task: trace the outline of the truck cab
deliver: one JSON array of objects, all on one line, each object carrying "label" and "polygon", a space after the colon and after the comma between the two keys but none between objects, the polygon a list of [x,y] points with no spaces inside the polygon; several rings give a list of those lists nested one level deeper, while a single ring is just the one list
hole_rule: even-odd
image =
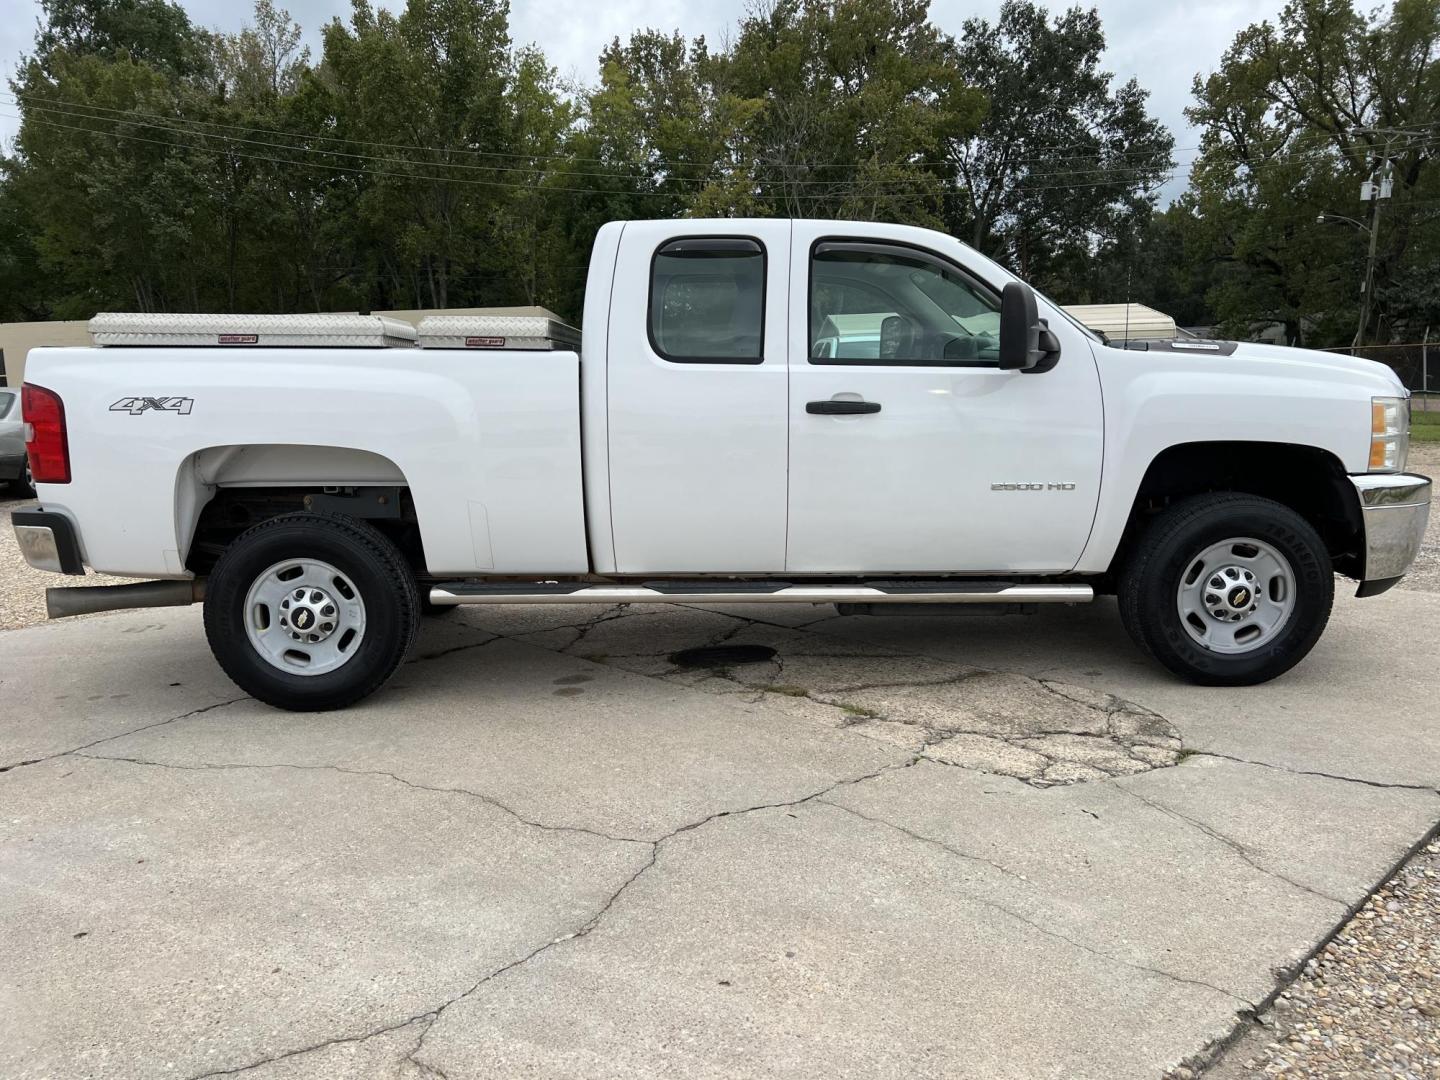
[{"label": "truck cab", "polygon": [[734,219],[610,222],[595,237],[579,346],[513,348],[514,336],[429,318],[411,337],[396,327],[303,339],[291,317],[200,317],[185,334],[153,315],[117,349],[98,316],[97,348],[32,352],[25,397],[36,413],[30,458],[42,505],[14,517],[32,563],[71,572],[93,569],[156,579],[149,592],[56,596],[56,611],[205,598],[207,631],[223,666],[250,693],[287,708],[335,708],[377,688],[400,661],[422,604],[836,602],[848,610],[983,610],[1120,595],[1122,617],[1142,645],[1175,673],[1201,682],[1244,683],[1275,677],[1301,659],[1324,629],[1336,569],[1373,594],[1398,581],[1416,552],[1429,509],[1429,480],[1404,473],[1408,397],[1388,368],[1348,357],[1225,343],[1202,349],[1112,347],[998,265],[948,235],[881,223]]},{"label": "truck cab", "polygon": [[1042,378],[1000,368],[998,329],[1002,291],[1014,278],[953,240],[917,229],[816,221],[690,222],[637,223],[606,225],[596,245],[615,245],[612,282],[592,280],[585,318],[609,291],[606,339],[606,363],[585,368],[586,418],[605,412],[606,428],[587,437],[587,501],[595,568],[610,572],[849,574],[1065,573],[1077,566],[1094,520],[1104,447],[1104,419],[1093,337],[1061,314],[1047,319],[1065,360]]}]

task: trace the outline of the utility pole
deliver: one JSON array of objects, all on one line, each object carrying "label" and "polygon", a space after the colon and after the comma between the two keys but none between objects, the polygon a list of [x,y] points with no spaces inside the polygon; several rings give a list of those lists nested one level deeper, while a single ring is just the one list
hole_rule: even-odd
[{"label": "utility pole", "polygon": [[1380,168],[1373,172],[1370,179],[1362,183],[1361,201],[1374,201],[1365,274],[1362,287],[1359,322],[1352,349],[1360,347],[1369,320],[1382,201],[1390,198],[1393,190],[1389,149],[1390,144],[1387,138],[1385,153]]},{"label": "utility pole", "polygon": [[1361,184],[1361,201],[1373,201],[1367,259],[1362,288],[1360,317],[1352,349],[1361,345],[1373,308],[1373,288],[1382,202],[1393,197],[1395,144],[1400,142],[1399,151],[1403,154],[1416,139],[1433,138],[1433,132],[1372,127],[1359,127],[1348,132],[1352,137],[1369,136],[1383,140],[1383,149],[1379,150],[1377,164],[1367,180]]},{"label": "utility pole", "polygon": [[1428,412],[1429,404],[1428,367],[1428,345],[1431,327],[1427,324],[1422,342],[1421,352],[1422,364],[1422,390],[1424,407]]}]

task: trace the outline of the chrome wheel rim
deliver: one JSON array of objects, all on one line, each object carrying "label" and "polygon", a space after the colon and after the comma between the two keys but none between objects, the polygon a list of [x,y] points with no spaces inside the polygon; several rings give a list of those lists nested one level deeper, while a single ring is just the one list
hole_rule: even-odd
[{"label": "chrome wheel rim", "polygon": [[1194,642],[1212,652],[1231,655],[1249,653],[1266,645],[1282,631],[1293,614],[1296,602],[1296,577],[1288,560],[1271,544],[1249,537],[1234,537],[1209,546],[1188,562],[1177,591],[1177,606],[1181,624]]},{"label": "chrome wheel rim", "polygon": [[294,675],[317,676],[337,669],[355,656],[365,635],[366,615],[363,599],[351,579],[329,563],[314,559],[298,558],[275,563],[256,578],[247,593],[244,614],[247,637],[255,651],[271,666]]}]

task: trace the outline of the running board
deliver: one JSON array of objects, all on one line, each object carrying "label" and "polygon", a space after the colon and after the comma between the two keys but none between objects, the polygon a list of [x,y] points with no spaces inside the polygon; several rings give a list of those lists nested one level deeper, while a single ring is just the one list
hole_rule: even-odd
[{"label": "running board", "polygon": [[632,585],[595,585],[580,583],[495,584],[454,582],[430,588],[429,601],[435,605],[591,604],[631,604],[642,603],[700,605],[754,603],[869,604],[1021,604],[1090,602],[1094,597],[1092,586],[1077,584],[1021,584],[999,581],[981,581],[933,583],[897,583],[880,586],[848,585],[797,585],[780,582],[727,582],[677,581]]}]

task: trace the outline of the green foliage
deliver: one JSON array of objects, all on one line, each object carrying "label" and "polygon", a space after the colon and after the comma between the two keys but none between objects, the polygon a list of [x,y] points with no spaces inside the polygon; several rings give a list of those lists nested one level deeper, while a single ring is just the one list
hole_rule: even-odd
[{"label": "green foliage", "polygon": [[1194,198],[1187,193],[1165,210],[1156,212],[1132,228],[1103,239],[1085,265],[1071,272],[1065,298],[1076,303],[1138,302],[1171,315],[1180,327],[1207,326],[1212,318],[1205,299],[1212,285],[1213,263],[1194,254],[1196,232],[1199,227]]},{"label": "green foliage", "polygon": [[309,49],[300,47],[301,29],[290,17],[288,12],[276,9],[272,0],[256,0],[253,25],[219,43],[219,67],[232,99],[251,104],[267,103],[295,93],[309,64]]},{"label": "green foliage", "polygon": [[[381,307],[451,307],[457,290],[494,269],[485,259],[489,220],[502,202],[509,175],[496,159],[475,157],[477,148],[507,149],[508,108],[506,96],[511,67],[504,0],[412,0],[398,16],[355,0],[350,28],[335,21],[325,29],[325,62],[320,74],[331,95],[337,135],[344,140],[366,171],[354,207],[362,234],[367,237],[371,289]],[[396,149],[396,141],[414,149]]]},{"label": "green foliage", "polygon": [[948,200],[946,222],[952,232],[1046,288],[1063,292],[1093,254],[1097,237],[1111,242],[1143,225],[1153,204],[1155,190],[1168,174],[1174,137],[1145,111],[1146,93],[1132,80],[1112,90],[1112,76],[1099,67],[1105,41],[1097,11],[1074,7],[1052,20],[1044,8],[1030,0],[1005,0],[996,23],[968,19],[956,58],[960,70],[970,74],[989,103],[978,129],[953,138],[948,148],[957,173],[953,196]]},{"label": "green foliage", "polygon": [[1410,434],[1411,442],[1440,443],[1440,412],[1420,411],[1414,411],[1412,415]]},{"label": "green foliage", "polygon": [[952,42],[928,22],[925,0],[835,0],[831,3],[788,1],[756,12],[742,20],[734,47],[716,62],[716,82],[734,96],[757,104],[745,129],[744,151],[736,171],[772,212],[788,216],[883,219],[936,226],[946,178],[935,162],[949,139],[972,129],[983,107],[982,99],[962,80]]},{"label": "green foliage", "polygon": [[972,19],[957,41],[931,23],[926,0],[774,0],[749,11],[725,48],[644,30],[603,50],[593,86],[565,87],[540,51],[511,45],[506,0],[410,0],[394,10],[355,0],[348,18],[325,26],[318,60],[300,48],[300,27],[271,0],[258,0],[251,24],[233,36],[199,31],[171,0],[44,0],[45,24],[11,85],[23,117],[14,157],[0,170],[0,285],[4,317],[83,317],[99,309],[280,311],[539,304],[579,317],[588,247],[599,224],[614,218],[775,215],[886,220],[951,229],[1064,297],[1114,299],[1119,270],[1144,262],[1146,280],[1180,305],[1201,275],[1164,272],[1171,257],[1191,257],[1198,202],[1181,215],[1151,217],[1154,185],[1168,166],[1171,143],[1133,82],[1118,86],[1098,65],[1104,41],[1097,15],[1076,9],[1052,19],[1034,3],[1008,0],[994,24]]},{"label": "green foliage", "polygon": [[109,60],[125,57],[180,76],[197,74],[209,64],[211,36],[193,27],[182,7],[167,0],[41,0],[44,21],[36,39],[36,60],[47,70],[55,54],[90,55]]},{"label": "green foliage", "polygon": [[[1283,323],[1290,341],[1321,345],[1345,344],[1354,336],[1372,205],[1358,201],[1361,184],[1387,160],[1393,164],[1394,196],[1383,204],[1376,259],[1375,309],[1365,332],[1366,341],[1419,336],[1436,311],[1424,285],[1440,267],[1440,231],[1436,227],[1440,180],[1434,157],[1440,138],[1440,0],[1398,0],[1390,10],[1361,15],[1350,0],[1291,0],[1275,24],[1263,22],[1240,32],[1213,75],[1196,82],[1190,120],[1202,128],[1202,151],[1191,175],[1197,221],[1194,256],[1216,266],[1207,299],[1230,331],[1244,336],[1259,324]],[[1356,224],[1318,220],[1321,213],[1367,219]]]},{"label": "green foliage", "polygon": [[37,272],[41,259],[35,244],[36,227],[28,208],[18,195],[11,164],[0,164],[0,321],[30,321],[44,318],[51,309],[48,276]]}]

